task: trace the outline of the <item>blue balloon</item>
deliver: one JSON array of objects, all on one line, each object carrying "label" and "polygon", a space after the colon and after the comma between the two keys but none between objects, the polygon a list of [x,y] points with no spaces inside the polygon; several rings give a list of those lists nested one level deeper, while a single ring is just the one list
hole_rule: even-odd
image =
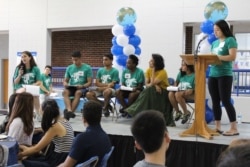
[{"label": "blue balloon", "polygon": [[125,35],[130,36],[134,34],[136,29],[134,25],[132,24],[124,26],[123,31]]},{"label": "blue balloon", "polygon": [[140,37],[136,35],[133,35],[129,37],[129,44],[134,45],[132,46],[137,47],[139,44],[140,46],[141,41]]},{"label": "blue balloon", "polygon": [[118,45],[113,45],[111,48],[111,52],[112,54],[117,56],[118,55],[122,54],[123,52],[123,47],[122,47]]},{"label": "blue balloon", "polygon": [[209,122],[213,121],[214,117],[213,112],[208,110],[207,110],[205,114],[205,118],[207,123],[211,123]]},{"label": "blue balloon", "polygon": [[123,66],[121,67],[126,67],[126,63],[128,56],[122,54],[122,55],[117,56],[117,59],[116,60],[118,65]]},{"label": "blue balloon", "polygon": [[136,47],[135,49],[135,53],[136,55],[140,55],[141,53],[141,48],[140,47]]},{"label": "blue balloon", "polygon": [[209,34],[207,39],[210,44],[212,44],[216,39],[217,41],[216,35],[215,37],[214,33],[210,33],[212,34]]},{"label": "blue balloon", "polygon": [[118,45],[116,41],[117,37],[115,35],[112,39],[112,44],[114,45]]},{"label": "blue balloon", "polygon": [[210,34],[213,33],[213,29],[214,23],[212,21],[208,20],[207,20],[203,22],[202,22],[200,26],[200,30],[204,33],[206,34]]}]

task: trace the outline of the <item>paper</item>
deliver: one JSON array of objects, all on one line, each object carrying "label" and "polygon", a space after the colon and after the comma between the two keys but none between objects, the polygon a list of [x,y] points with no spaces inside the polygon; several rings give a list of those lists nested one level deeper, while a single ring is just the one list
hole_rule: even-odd
[{"label": "paper", "polygon": [[51,98],[52,97],[54,97],[58,96],[58,93],[54,92],[56,93],[50,93]]},{"label": "paper", "polygon": [[0,134],[0,139],[5,139],[9,136],[6,135]]},{"label": "paper", "polygon": [[133,88],[131,87],[127,87],[122,85],[120,88],[122,90],[129,91],[133,91]]},{"label": "paper", "polygon": [[180,89],[176,86],[168,86],[167,89],[169,91],[178,91]]},{"label": "paper", "polygon": [[40,87],[39,86],[31,85],[22,85],[26,90],[26,92],[30,93],[34,96],[39,96],[40,94]]}]

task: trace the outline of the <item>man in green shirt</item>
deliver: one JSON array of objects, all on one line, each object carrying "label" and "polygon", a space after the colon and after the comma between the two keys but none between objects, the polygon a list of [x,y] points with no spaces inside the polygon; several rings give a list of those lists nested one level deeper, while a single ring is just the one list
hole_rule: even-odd
[{"label": "man in green shirt", "polygon": [[[66,108],[64,111],[64,117],[68,120],[75,117],[74,111],[78,105],[80,98],[85,96],[85,95],[88,90],[87,88],[92,84],[92,76],[93,76],[92,72],[92,68],[88,64],[84,63],[81,62],[81,51],[77,51],[72,54],[72,58],[73,64],[68,66],[65,73],[65,77],[63,83],[63,84],[65,88],[63,92],[64,101]],[[70,98],[73,96],[74,97],[72,102]]]},{"label": "man in green shirt", "polygon": [[[115,84],[119,82],[119,73],[117,69],[113,67],[112,66],[113,56],[112,54],[108,54],[103,56],[103,63],[104,67],[100,68],[97,72],[95,87],[92,87],[92,90],[87,93],[86,96],[88,100],[93,100],[98,102],[102,104],[103,106],[103,111],[105,116],[109,116],[109,110],[113,110],[112,106],[110,105],[110,101],[111,97],[115,95],[115,88],[114,90]],[[97,96],[103,96],[104,98],[104,105],[102,101],[98,100]]]}]

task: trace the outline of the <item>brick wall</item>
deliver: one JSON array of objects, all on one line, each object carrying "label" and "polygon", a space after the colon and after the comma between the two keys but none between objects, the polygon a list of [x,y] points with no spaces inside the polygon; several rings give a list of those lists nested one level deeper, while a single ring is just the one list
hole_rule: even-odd
[{"label": "brick wall", "polygon": [[94,67],[99,67],[103,65],[102,62],[102,55],[110,53],[110,48],[112,47],[112,43],[111,41],[113,37],[113,35],[111,31],[111,29],[104,29],[102,30],[90,30],[72,31],[68,31],[52,32],[52,58],[51,63],[52,61],[52,66],[57,67],[63,67],[67,66],[72,63],[71,58],[71,54],[75,51],[80,50],[82,53],[82,62],[87,63]]}]

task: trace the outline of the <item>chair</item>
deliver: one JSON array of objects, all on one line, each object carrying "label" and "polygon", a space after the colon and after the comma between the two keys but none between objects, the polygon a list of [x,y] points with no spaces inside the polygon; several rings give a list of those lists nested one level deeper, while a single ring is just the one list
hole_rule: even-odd
[{"label": "chair", "polygon": [[8,157],[9,153],[9,151],[8,147],[4,146],[5,145],[0,145],[0,166],[7,166]]},{"label": "chair", "polygon": [[77,164],[76,167],[95,167],[98,162],[99,159],[98,156],[94,156],[92,157],[88,160],[80,164]]},{"label": "chair", "polygon": [[114,146],[112,146],[109,152],[105,154],[103,158],[102,159],[101,164],[100,162],[100,167],[107,167],[107,164],[110,157],[114,149]]}]

